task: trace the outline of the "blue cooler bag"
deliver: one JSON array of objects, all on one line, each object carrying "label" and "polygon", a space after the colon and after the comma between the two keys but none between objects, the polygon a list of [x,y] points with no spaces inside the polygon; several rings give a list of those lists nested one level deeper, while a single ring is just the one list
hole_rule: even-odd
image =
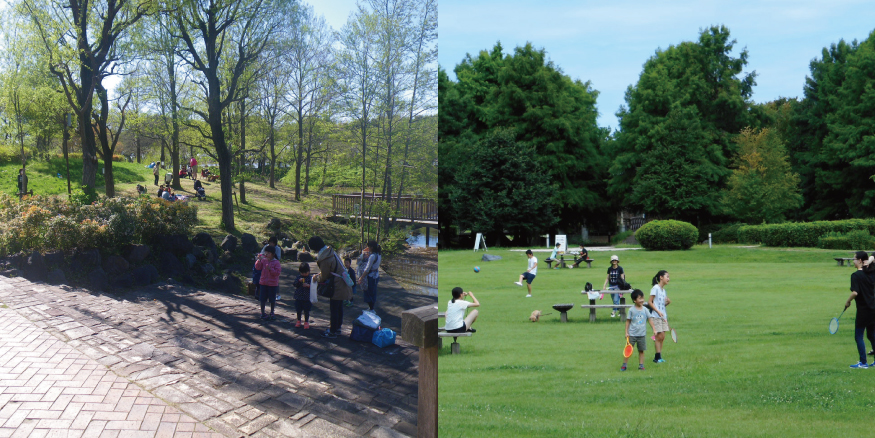
[{"label": "blue cooler bag", "polygon": [[376,331],[373,335],[372,342],[379,347],[384,347],[394,345],[396,337],[396,333],[390,329],[386,328],[381,329],[383,330]]},{"label": "blue cooler bag", "polygon": [[377,330],[357,324],[353,324],[353,326],[350,337],[352,340],[362,342],[370,342],[374,339],[374,335]]}]

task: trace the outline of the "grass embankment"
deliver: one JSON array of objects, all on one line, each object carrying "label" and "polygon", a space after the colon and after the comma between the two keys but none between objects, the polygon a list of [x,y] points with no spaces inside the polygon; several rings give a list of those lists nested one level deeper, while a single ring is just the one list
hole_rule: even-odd
[{"label": "grass embankment", "polygon": [[[352,245],[358,241],[358,233],[349,227],[332,223],[321,219],[330,210],[331,196],[312,193],[301,201],[294,201],[294,188],[276,182],[276,189],[271,189],[266,181],[246,182],[246,202],[235,206],[235,234],[239,237],[244,233],[250,233],[261,239],[267,234],[265,227],[272,217],[285,220],[282,230],[297,239],[306,240],[314,234],[321,235],[329,245],[340,246]],[[48,161],[31,161],[28,166],[29,189],[40,195],[67,195],[66,164],[62,158]],[[218,180],[213,183],[202,181],[208,197],[206,201],[191,200],[192,205],[197,206],[199,222],[194,232],[207,232],[220,241],[228,233],[219,227],[221,216],[221,194]],[[146,163],[113,162],[116,193],[120,195],[136,196],[136,184],[144,185],[152,196],[157,195],[157,186],[153,185],[154,179],[151,169],[145,167]],[[20,163],[0,164],[0,191],[12,194],[17,193],[17,176]],[[80,185],[82,172],[82,161],[70,159],[70,165],[72,186],[74,190]],[[194,198],[193,181],[189,179],[181,180],[182,190],[176,192]],[[103,175],[99,172],[103,165],[102,160],[98,163],[97,192],[105,193]],[[62,178],[56,176],[60,173]]]},{"label": "grass embankment", "polygon": [[[848,296],[851,268],[837,266],[832,257],[850,257],[850,251],[696,246],[691,250],[670,252],[617,251],[631,286],[649,292],[652,277],[662,268],[670,272],[668,319],[680,336],[677,345],[668,340],[663,352],[666,363],[653,364],[654,343],[648,326],[645,371],[637,371],[637,350],[632,357],[633,368],[621,373],[624,327],[608,310],[599,308],[596,323],[588,323],[588,311],[579,307],[586,301],[581,292],[586,281],[601,289],[611,253],[593,252],[593,268],[548,270],[543,260],[549,253],[535,253],[541,262],[531,298],[525,298],[525,288],[512,284],[526,268],[525,254],[506,250],[488,251],[503,257],[503,261],[481,262],[482,252],[442,251],[439,255],[439,308],[444,311],[453,286],[474,291],[482,305],[474,337],[460,339],[462,355],[451,356],[447,337],[439,361],[440,436],[689,437],[855,436],[870,432],[869,417],[875,402],[871,371],[849,369],[858,359],[853,337],[854,308],[849,309],[836,336],[828,333],[828,321],[840,312]],[[567,324],[560,323],[552,304],[573,303]],[[551,314],[535,324],[527,320],[535,308]],[[610,304],[608,296],[598,304]]]}]

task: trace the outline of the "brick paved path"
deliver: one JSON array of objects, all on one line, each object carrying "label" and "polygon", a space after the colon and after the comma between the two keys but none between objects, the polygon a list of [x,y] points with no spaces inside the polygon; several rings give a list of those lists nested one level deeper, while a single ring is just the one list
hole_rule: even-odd
[{"label": "brick paved path", "polygon": [[[103,366],[118,383],[135,384],[169,406],[228,437],[337,437],[352,436],[395,437],[415,435],[418,376],[418,349],[399,340],[396,346],[381,349],[369,343],[357,343],[348,339],[352,311],[346,311],[344,334],[337,339],[327,341],[318,334],[327,327],[327,320],[311,316],[311,330],[296,329],[287,321],[264,322],[256,317],[254,300],[171,285],[154,286],[117,295],[96,293],[74,288],[31,283],[24,279],[0,277],[0,301],[43,331]],[[403,298],[412,308],[434,298]],[[392,291],[392,280],[387,278],[381,285],[381,291]],[[291,316],[289,307],[279,307],[279,316]]]},{"label": "brick paved path", "polygon": [[67,345],[8,308],[0,308],[0,410],[0,437],[148,437],[223,437],[191,417],[168,405],[129,381],[118,376],[99,363]]}]

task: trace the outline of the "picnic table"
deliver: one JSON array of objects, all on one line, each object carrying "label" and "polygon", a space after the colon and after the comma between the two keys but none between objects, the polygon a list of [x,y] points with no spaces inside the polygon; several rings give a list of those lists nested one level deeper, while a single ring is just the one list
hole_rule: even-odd
[{"label": "picnic table", "polygon": [[[548,268],[552,268],[552,263],[556,262],[558,266],[563,268],[567,267],[566,262],[566,256],[572,265],[578,253],[569,253],[567,254],[557,254],[558,260],[556,259],[545,260],[548,264]],[[594,259],[587,258],[587,260],[581,261],[586,263],[588,268],[591,268],[591,264]]]},{"label": "picnic table", "polygon": [[837,261],[837,266],[844,266],[844,262],[847,261],[849,266],[854,266],[853,263],[854,258],[852,257],[848,258],[836,257],[837,258],[833,258]]},{"label": "picnic table", "polygon": [[[610,304],[608,305],[599,305],[595,304],[596,299],[589,299],[590,305],[584,304],[580,307],[590,309],[589,322],[595,322],[596,318],[596,309],[601,308],[620,308],[620,321],[625,322],[626,318],[626,314],[625,310],[633,306],[625,304],[625,297],[621,296],[619,305]],[[631,294],[632,290],[594,290],[589,292],[608,295],[619,294]],[[582,294],[587,294],[587,291],[581,291]]]}]

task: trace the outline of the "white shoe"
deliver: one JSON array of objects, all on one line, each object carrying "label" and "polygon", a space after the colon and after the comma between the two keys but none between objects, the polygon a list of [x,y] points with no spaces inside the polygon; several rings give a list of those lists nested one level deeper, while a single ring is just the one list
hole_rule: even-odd
[{"label": "white shoe", "polygon": [[526,297],[528,298],[533,296],[531,294],[527,294]]},{"label": "white shoe", "polygon": [[519,286],[522,286],[522,283],[520,282],[515,282],[513,283]]},{"label": "white shoe", "polygon": [[611,318],[615,318],[616,316],[616,312],[612,312],[611,314]]},{"label": "white shoe", "polygon": [[569,268],[573,269],[574,268],[576,267],[573,265],[572,264]]}]

